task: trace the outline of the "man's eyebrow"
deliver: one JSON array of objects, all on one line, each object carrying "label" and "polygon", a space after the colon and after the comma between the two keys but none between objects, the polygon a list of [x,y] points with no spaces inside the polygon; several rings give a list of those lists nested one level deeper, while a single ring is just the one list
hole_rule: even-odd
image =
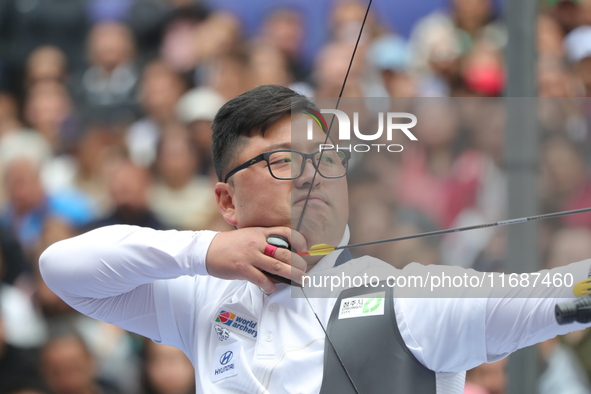
[{"label": "man's eyebrow", "polygon": [[267,147],[266,146],[266,151],[270,151],[280,149],[291,149],[292,146],[290,142],[284,142],[282,143],[274,144]]}]

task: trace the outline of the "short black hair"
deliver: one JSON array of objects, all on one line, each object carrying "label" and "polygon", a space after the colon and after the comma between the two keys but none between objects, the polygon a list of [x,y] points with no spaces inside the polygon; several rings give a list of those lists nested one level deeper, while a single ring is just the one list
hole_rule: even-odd
[{"label": "short black hair", "polygon": [[220,108],[214,119],[212,126],[213,134],[212,138],[213,162],[218,180],[222,181],[225,172],[235,154],[237,148],[241,143],[241,137],[248,137],[257,132],[263,136],[266,130],[282,116],[296,112],[300,112],[306,108],[312,108],[319,111],[316,105],[311,102],[308,98],[286,87],[275,85],[261,85],[230,100]]}]

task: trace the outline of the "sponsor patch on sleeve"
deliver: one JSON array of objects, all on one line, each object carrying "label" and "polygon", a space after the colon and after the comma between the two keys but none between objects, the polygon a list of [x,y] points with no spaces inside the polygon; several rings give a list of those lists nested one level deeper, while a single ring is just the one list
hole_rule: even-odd
[{"label": "sponsor patch on sleeve", "polygon": [[380,315],[384,314],[384,303],[385,292],[377,292],[371,294],[360,296],[362,297],[354,297],[343,299],[341,301],[338,319],[354,318],[359,317]]}]

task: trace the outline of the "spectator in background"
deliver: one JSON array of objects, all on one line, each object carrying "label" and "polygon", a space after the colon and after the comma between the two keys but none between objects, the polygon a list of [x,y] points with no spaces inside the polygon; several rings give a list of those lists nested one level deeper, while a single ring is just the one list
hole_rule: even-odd
[{"label": "spectator in background", "polygon": [[55,194],[47,194],[44,189],[39,176],[40,164],[28,158],[22,157],[11,161],[7,166],[4,173],[4,184],[7,190],[8,198],[8,203],[0,216],[0,223],[15,233],[26,252],[31,255],[42,232],[43,223],[48,217],[56,216],[68,221],[76,226],[83,226],[93,218],[93,209],[89,200],[79,193],[72,191],[65,191]]},{"label": "spectator in background", "polygon": [[503,93],[505,79],[504,70],[504,60],[500,48],[487,40],[479,39],[474,41],[471,50],[464,55],[460,69],[461,79],[459,86],[453,87],[450,92],[452,96],[498,97]]},{"label": "spectator in background", "polygon": [[[576,29],[579,33],[568,36],[572,38],[565,41],[565,34],[556,20],[547,14],[539,14],[537,23],[538,77],[538,88],[540,97],[571,97],[570,99],[552,100],[540,100],[540,105],[545,107],[539,111],[544,127],[552,129],[559,128],[573,138],[579,140],[588,138],[586,128],[580,112],[580,102],[573,98],[583,95],[584,88],[577,73],[576,59],[584,54],[585,43],[576,38],[577,34],[584,33],[584,29]],[[581,12],[585,9],[581,5]]]},{"label": "spectator in background", "polygon": [[554,20],[555,20],[558,25],[564,34],[567,34],[577,27],[581,25],[581,22],[585,23],[581,17],[585,14],[581,12],[580,1],[578,0],[546,0],[541,2],[541,9]]},{"label": "spectator in background", "polygon": [[194,38],[194,48],[198,66],[205,65],[213,60],[221,58],[225,56],[235,54],[242,50],[242,35],[241,24],[237,17],[227,12],[218,11],[213,13],[202,23],[196,26]]},{"label": "spectator in background", "polygon": [[[134,1],[129,11],[128,23],[135,35],[138,47],[138,54],[142,63],[153,60],[158,57],[164,33],[174,21],[179,20],[186,21],[185,25],[189,25],[189,30],[196,24],[200,22],[207,17],[208,11],[203,4],[189,0],[164,1],[160,0],[143,0],[141,1]],[[184,47],[184,52],[190,54],[192,45]],[[184,40],[178,44],[187,43],[190,38],[187,34],[187,40]],[[182,45],[175,45],[176,49],[183,50]]]},{"label": "spectator in background", "polygon": [[182,125],[172,124],[165,126],[166,130],[159,143],[156,165],[157,181],[151,186],[150,201],[150,208],[163,223],[166,227],[184,230],[198,230],[205,229],[218,215],[213,189],[213,184],[208,177],[197,176],[198,151],[192,142],[187,131]]},{"label": "spectator in background", "polygon": [[[542,160],[542,200],[545,211],[550,212],[588,207],[591,199],[591,184],[586,173],[584,155],[580,147],[563,137],[557,136],[549,139],[544,143]],[[580,226],[591,227],[591,214],[586,213],[562,218],[563,223],[570,226]]]},{"label": "spectator in background", "polygon": [[404,39],[396,35],[390,34],[378,38],[372,42],[368,52],[369,61],[379,72],[383,86],[388,96],[393,97],[414,97],[416,94],[416,82],[409,72],[409,52],[408,45]]},{"label": "spectator in background", "polygon": [[[313,73],[313,80],[315,88],[314,97],[338,97],[347,71],[365,14],[366,8],[363,3],[355,0],[347,0],[336,3],[329,16],[331,40],[322,47],[316,57]],[[366,61],[368,49],[373,39],[383,33],[383,29],[375,21],[371,12],[367,18],[365,27],[361,36],[343,95],[345,97],[366,97],[383,96],[384,92],[378,75],[372,74],[373,70],[368,66]],[[379,85],[377,90],[375,84]]]},{"label": "spectator in background", "polygon": [[[545,57],[538,60],[538,93],[540,97],[558,97],[562,98],[573,97],[576,95],[576,86],[571,73],[564,60],[558,57]],[[543,110],[541,114],[545,119],[544,123],[551,122],[549,121],[564,119],[556,115],[552,109],[553,105],[548,105],[548,109],[552,115],[550,116],[544,116],[549,113]],[[562,107],[562,103],[573,100],[562,99],[564,100],[544,100],[539,103],[542,105],[553,102],[553,103]],[[568,105],[572,113],[578,112],[578,109]]]},{"label": "spectator in background", "polygon": [[260,46],[256,45],[251,48],[249,52],[248,73],[248,80],[250,84],[249,88],[253,88],[265,84],[273,84],[285,86],[290,86],[294,84],[294,79],[288,67],[287,59],[280,50],[272,46]]},{"label": "spectator in background", "polygon": [[421,136],[420,145],[414,145],[405,150],[402,154],[402,162],[400,176],[398,180],[402,186],[399,191],[398,201],[402,204],[421,212],[441,228],[449,222],[446,211],[450,192],[449,188],[456,147],[455,144],[459,135],[460,121],[457,109],[450,101],[442,101],[420,101],[413,113],[421,120],[415,128],[417,134]]},{"label": "spectator in background", "polygon": [[[464,129],[457,142],[465,142],[467,146],[458,145],[454,163],[447,187],[447,200],[445,206],[446,227],[459,227],[501,220],[506,217],[506,199],[507,181],[502,162],[504,141],[505,109],[500,100],[468,100],[460,100],[459,108],[462,117]],[[481,270],[502,271],[504,244],[504,233],[498,229],[484,229],[478,231],[449,234],[444,237],[441,249],[444,264],[453,265],[459,264]],[[482,121],[483,117],[488,118],[487,122]]]},{"label": "spectator in background", "polygon": [[25,120],[31,128],[15,134],[12,138],[24,145],[28,145],[33,141],[38,145],[46,145],[41,175],[44,186],[49,193],[58,193],[63,189],[75,189],[72,180],[76,165],[72,158],[78,137],[81,119],[80,114],[76,109],[69,92],[64,83],[66,72],[64,54],[55,47],[46,46],[34,51],[28,60],[28,66],[26,78],[27,90],[27,98],[24,109]]},{"label": "spectator in background", "polygon": [[225,12],[217,12],[212,14],[202,23],[195,27],[194,42],[194,53],[196,57],[195,85],[209,87],[215,90],[226,100],[234,97],[246,91],[250,85],[248,78],[248,54],[245,50],[240,22],[235,16]]},{"label": "spectator in background", "polygon": [[565,58],[562,46],[562,36],[557,36],[552,39],[545,39],[550,42],[560,38],[560,53],[556,48],[552,48],[552,44],[547,44],[547,49],[542,49],[537,63],[538,79],[538,95],[545,98],[538,101],[539,108],[538,113],[540,126],[545,136],[556,135],[561,135],[577,143],[587,143],[591,135],[585,122],[585,115],[581,108],[583,102],[575,96],[580,89],[580,84],[575,77],[572,69]]},{"label": "spectator in background", "polygon": [[3,321],[2,338],[7,344],[24,349],[34,349],[41,345],[45,339],[43,323],[33,304],[34,280],[32,270],[28,260],[24,256],[21,246],[8,229],[1,228],[0,233],[0,314]]},{"label": "spectator in background", "polygon": [[[159,42],[159,56],[167,65],[185,77],[189,81],[193,79],[192,73],[199,61],[199,47],[207,45],[205,36],[200,36],[201,40],[196,40],[200,27],[204,25],[209,13],[201,4],[196,3],[194,4],[181,6],[169,12],[162,28],[161,39]],[[169,8],[173,4],[168,4]]]},{"label": "spectator in background", "polygon": [[214,172],[212,157],[212,130],[211,128],[213,120],[217,112],[225,102],[224,98],[214,90],[210,88],[200,87],[188,91],[178,102],[176,108],[177,118],[183,122],[189,130],[190,137],[198,153],[199,162],[197,167],[201,175],[209,176],[216,182],[217,178]]},{"label": "spectator in background", "polygon": [[436,11],[418,21],[413,30],[410,38],[412,67],[419,80],[419,96],[449,96],[458,83],[458,69],[460,57],[472,49],[473,43],[477,40],[484,40],[501,49],[504,45],[506,40],[506,32],[494,18],[492,0],[452,0],[450,9],[446,12]]},{"label": "spectator in background", "polygon": [[38,354],[38,349],[23,349],[6,343],[2,312],[0,314],[0,392],[4,393],[13,389],[16,384],[21,384],[26,382],[30,384],[41,384],[41,378],[39,371]]},{"label": "spectator in background", "polygon": [[32,268],[30,262],[26,257],[20,244],[12,232],[6,228],[0,227],[0,278],[1,282],[21,288],[26,291],[30,286],[30,281],[32,278]]},{"label": "spectator in background", "polygon": [[446,97],[452,95],[452,90],[456,88],[459,84],[461,56],[453,41],[452,35],[447,32],[439,32],[439,34],[435,34],[434,43],[427,59],[427,71],[419,72],[413,67],[413,73],[417,79],[418,91],[418,96],[425,97]]},{"label": "spectator in background", "polygon": [[537,20],[537,45],[538,59],[537,63],[538,95],[542,97],[558,97],[563,98],[558,100],[539,100],[539,105],[543,107],[539,112],[541,122],[545,128],[555,129],[560,128],[570,136],[578,140],[586,138],[587,132],[575,98],[580,87],[565,56],[566,52],[563,43],[565,35],[557,21],[548,14],[540,13]]},{"label": "spectator in background", "polygon": [[221,95],[224,101],[226,101],[246,91],[251,84],[248,78],[248,56],[242,52],[222,56],[214,59],[209,63],[207,67],[202,67],[197,70],[198,74],[202,71],[201,86],[212,88]]},{"label": "spectator in background", "polygon": [[[354,45],[344,42],[332,42],[322,48],[316,59],[314,73],[315,90],[314,97],[338,97],[344,80],[353,51]],[[362,82],[362,76],[365,69],[364,54],[362,48],[358,48],[358,53],[353,62],[347,81],[343,95],[345,97],[365,97],[365,86]]]},{"label": "spectator in background", "polygon": [[537,52],[540,57],[546,57],[563,58],[565,53],[563,42],[565,35],[558,24],[553,18],[546,14],[540,13],[537,18],[536,30],[537,38]]},{"label": "spectator in background", "polygon": [[579,0],[578,4],[579,4],[578,16],[580,25],[586,25],[591,26],[591,2],[588,0]]},{"label": "spectator in background", "polygon": [[[310,80],[309,75],[298,79],[294,73],[294,69],[300,69],[290,59],[289,51],[274,41],[270,39],[271,32],[267,32],[268,36],[263,35],[252,41],[248,51],[247,81],[249,89],[258,86],[266,84],[275,84],[288,87],[305,95],[312,96],[313,92],[312,88],[308,82]],[[291,33],[277,30],[276,34],[281,35],[291,35]],[[286,37],[287,41],[294,38]],[[292,28],[286,26],[287,31]],[[291,47],[291,44],[287,43],[286,46]]]},{"label": "spectator in background", "polygon": [[255,45],[253,49],[263,46],[265,47],[269,46],[274,48],[282,54],[288,74],[292,76],[297,82],[308,82],[311,70],[307,70],[305,66],[301,61],[301,55],[304,33],[305,29],[303,16],[295,9],[285,8],[279,8],[272,11],[265,17],[260,35],[255,41]]},{"label": "spectator in background", "polygon": [[[356,43],[366,11],[366,5],[362,2],[358,0],[346,0],[342,1],[334,2],[334,8],[330,11],[329,20],[331,41],[352,44]],[[360,45],[365,46],[383,33],[383,29],[375,20],[373,13],[369,12],[362,35]]]},{"label": "spectator in background", "polygon": [[24,104],[24,117],[29,128],[19,127],[20,123],[15,117],[10,121],[11,114],[7,113],[8,123],[18,127],[10,129],[0,137],[0,165],[4,166],[12,159],[22,156],[29,157],[40,163],[44,163],[42,170],[46,170],[46,164],[51,160],[52,156],[63,149],[65,141],[64,126],[67,120],[72,117],[71,101],[67,91],[63,84],[55,80],[47,79],[36,82],[28,88],[26,100]]},{"label": "spectator in background", "polygon": [[88,36],[88,56],[90,65],[84,71],[73,79],[71,85],[74,97],[77,104],[84,107],[105,107],[127,114],[131,119],[137,109],[136,91],[139,75],[135,61],[135,45],[131,31],[125,24],[117,22],[101,22],[93,26]]},{"label": "spectator in background", "polygon": [[138,59],[142,65],[156,58],[159,56],[159,50],[165,25],[173,12],[173,6],[170,1],[152,0],[143,0],[141,1],[133,1],[128,11],[128,16],[127,23],[133,32],[137,46]]},{"label": "spectator in background", "polygon": [[74,334],[67,334],[52,338],[43,347],[41,359],[41,370],[45,382],[54,394],[115,394],[119,393],[116,389],[106,383],[98,381],[95,370],[95,361],[90,351],[84,342],[82,338]]},{"label": "spectator in background", "polygon": [[539,394],[588,394],[591,389],[588,380],[580,363],[568,342],[563,339],[565,338],[560,336],[542,343],[538,345],[540,355],[544,362],[545,368],[539,379]]},{"label": "spectator in background", "polygon": [[81,70],[84,64],[85,40],[90,24],[87,17],[86,0],[43,0],[35,1],[5,0],[0,3],[0,41],[6,45],[0,45],[0,59],[6,62],[6,73],[4,81],[0,81],[0,86],[4,85],[21,100],[23,96],[23,82],[26,60],[32,51],[43,45],[52,45],[64,52],[72,71]]},{"label": "spectator in background", "polygon": [[145,116],[132,124],[127,131],[126,140],[126,145],[132,160],[138,165],[145,167],[151,166],[155,160],[158,141],[162,137],[164,125],[168,122],[175,120],[175,110],[177,103],[186,90],[185,82],[176,71],[162,61],[152,61],[144,70],[142,74],[140,92],[140,100]]},{"label": "spectator in background", "polygon": [[14,96],[9,93],[0,91],[0,139],[7,133],[21,129],[22,125],[19,119],[18,112],[18,104]]},{"label": "spectator in background", "polygon": [[570,61],[573,66],[580,87],[578,92],[580,96],[584,96],[587,97],[591,95],[591,26],[582,26],[570,32],[566,37],[564,43],[568,60]]},{"label": "spectator in background", "polygon": [[[45,338],[44,327],[41,318],[35,310],[31,297],[20,288],[1,282],[0,283],[0,313],[3,317],[4,331],[4,337],[7,343],[22,348],[35,348],[41,345]],[[4,267],[5,262],[1,261],[0,269]]]},{"label": "spectator in background", "polygon": [[113,203],[108,191],[108,180],[114,167],[126,156],[124,140],[124,127],[101,115],[101,112],[89,114],[71,140],[72,146],[68,165],[69,169],[61,168],[55,178],[63,178],[55,182],[57,188],[73,188],[81,191],[91,198],[97,209],[97,214],[101,215],[111,210]]},{"label": "spectator in background", "polygon": [[72,104],[67,88],[61,83],[54,80],[45,80],[37,82],[28,88],[27,95],[27,100],[25,106],[25,118],[30,125],[33,131],[42,136],[54,152],[61,152],[64,144],[63,126],[68,118],[72,116]]},{"label": "spectator in background", "polygon": [[149,340],[145,340],[143,349],[144,361],[143,379],[144,381],[144,394],[193,394],[195,391],[195,376],[193,367],[190,361],[187,357],[180,349],[170,346],[157,344]]},{"label": "spectator in background", "polygon": [[156,229],[164,229],[165,227],[160,221],[149,207],[149,191],[151,180],[148,172],[144,169],[130,162],[122,161],[115,166],[109,180],[109,190],[113,203],[113,210],[106,215],[90,223],[84,227],[85,231],[113,224],[121,224],[134,225]]},{"label": "spectator in background", "polygon": [[25,87],[29,87],[38,82],[47,81],[54,81],[62,83],[66,83],[68,74],[67,65],[67,61],[64,52],[54,46],[42,46],[37,48],[31,53],[27,59],[25,81]]}]

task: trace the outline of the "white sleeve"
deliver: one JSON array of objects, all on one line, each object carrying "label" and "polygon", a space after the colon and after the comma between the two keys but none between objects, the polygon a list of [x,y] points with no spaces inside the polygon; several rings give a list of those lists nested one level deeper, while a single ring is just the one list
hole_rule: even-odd
[{"label": "white sleeve", "polygon": [[73,308],[87,315],[121,327],[160,342],[162,337],[156,313],[157,308],[154,300],[155,284],[161,280],[187,282],[182,276],[206,275],[205,258],[209,245],[216,233],[209,231],[160,231],[132,226],[117,225],[100,228],[76,237],[53,244],[41,256],[39,263],[42,276],[49,288]]},{"label": "white sleeve", "polygon": [[[473,297],[474,291],[470,287],[453,290],[453,297],[445,298],[395,298],[395,312],[401,334],[405,342],[415,357],[428,368],[437,372],[458,372],[467,370],[483,363],[496,361],[521,348],[535,344],[568,332],[584,329],[587,325],[576,323],[559,326],[555,318],[555,304],[575,300],[571,288],[540,285],[525,288],[508,286],[508,276],[504,275],[506,279],[504,288],[498,283],[491,289],[487,289],[488,297]],[[557,274],[564,278],[567,273],[572,274],[575,283],[586,278],[591,264],[591,259],[550,270],[540,270],[540,277]],[[461,272],[482,275],[473,270],[467,270],[457,267],[433,266],[422,266],[413,262],[407,271],[425,277],[428,270],[432,276],[445,271],[457,276]]]}]

